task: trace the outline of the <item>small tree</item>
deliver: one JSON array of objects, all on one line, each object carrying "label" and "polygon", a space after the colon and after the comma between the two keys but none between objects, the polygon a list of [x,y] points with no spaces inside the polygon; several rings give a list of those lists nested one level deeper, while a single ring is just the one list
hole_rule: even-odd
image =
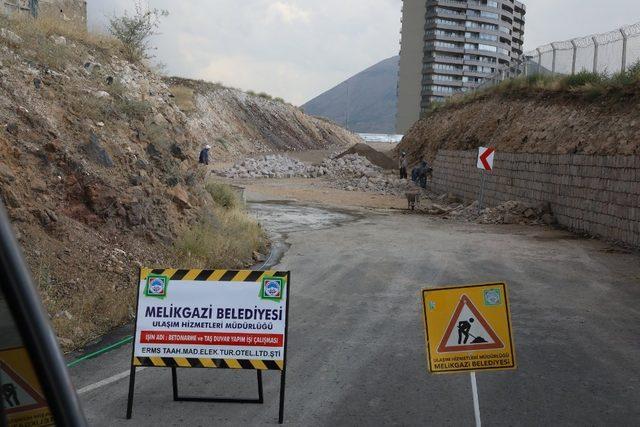
[{"label": "small tree", "polygon": [[169,15],[168,10],[151,9],[147,6],[143,6],[142,2],[139,0],[135,4],[135,13],[131,16],[126,12],[121,16],[115,16],[110,19],[109,26],[109,32],[123,44],[126,59],[133,62],[138,62],[153,57],[149,54],[150,46],[150,38],[157,33],[161,19]]}]

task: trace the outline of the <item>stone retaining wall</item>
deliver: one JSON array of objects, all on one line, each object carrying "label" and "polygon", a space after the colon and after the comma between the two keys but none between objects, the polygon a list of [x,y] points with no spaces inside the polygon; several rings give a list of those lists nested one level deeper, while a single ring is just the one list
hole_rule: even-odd
[{"label": "stone retaining wall", "polygon": [[[559,224],[572,230],[580,231],[640,247],[640,156],[607,156],[497,153],[495,157],[494,171],[486,174],[485,203],[491,206],[510,200],[517,200],[534,203],[549,202]],[[450,193],[468,200],[474,200],[478,198],[481,172],[476,166],[477,151],[439,151],[434,164],[434,186],[436,191]]]}]

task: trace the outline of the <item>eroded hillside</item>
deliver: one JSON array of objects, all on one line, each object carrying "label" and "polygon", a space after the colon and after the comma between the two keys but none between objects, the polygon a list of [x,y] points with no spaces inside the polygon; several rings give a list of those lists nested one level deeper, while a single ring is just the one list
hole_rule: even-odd
[{"label": "eroded hillside", "polygon": [[[5,127],[0,134],[0,191],[46,306],[63,345],[69,349],[129,320],[133,312],[133,284],[137,266],[172,266],[174,259],[174,243],[178,235],[215,209],[215,201],[203,186],[209,170],[196,162],[200,148],[209,142],[217,157],[232,158],[243,153],[326,147],[333,144],[348,144],[357,138],[335,126],[306,116],[291,106],[224,88],[196,90],[192,109],[177,105],[178,98],[162,78],[140,65],[123,61],[114,40],[39,22],[0,20],[0,120]],[[237,268],[253,260],[240,256],[232,261]],[[210,220],[222,228],[225,221]]]},{"label": "eroded hillside", "polygon": [[471,150],[481,146],[492,146],[504,152],[573,154],[626,155],[640,154],[640,99],[635,84],[609,93],[593,94],[588,86],[579,90],[547,89],[530,88],[502,93],[496,91],[481,95],[467,102],[452,103],[430,113],[414,125],[402,140],[399,150],[407,151],[411,158],[416,161],[422,156],[433,160],[439,149],[462,150]]},{"label": "eroded hillside", "polygon": [[328,121],[307,115],[295,106],[271,98],[266,95],[258,96],[248,94],[239,90],[205,82],[170,77],[167,82],[178,106],[185,112],[189,131],[203,140],[211,141],[216,156],[226,159],[240,155],[281,151],[296,151],[323,148],[336,145],[354,144],[361,141],[356,135]]}]

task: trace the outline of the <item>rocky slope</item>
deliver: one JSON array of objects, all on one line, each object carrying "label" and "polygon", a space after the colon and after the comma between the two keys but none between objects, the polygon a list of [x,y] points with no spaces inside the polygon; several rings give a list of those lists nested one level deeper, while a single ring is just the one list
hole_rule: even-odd
[{"label": "rocky slope", "polygon": [[263,96],[253,96],[241,91],[206,82],[175,78],[171,78],[166,80],[178,104],[187,115],[187,127],[190,132],[205,141],[211,142],[215,156],[222,159],[236,158],[243,155],[279,151],[297,151],[355,144],[362,141],[356,135],[330,122],[305,114],[298,108],[286,103]]},{"label": "rocky slope", "polygon": [[162,78],[141,66],[120,59],[117,45],[111,40],[70,31],[36,27],[29,22],[14,22],[0,17],[0,122],[4,127],[0,132],[0,194],[15,228],[34,277],[64,347],[72,348],[130,319],[133,309],[133,284],[138,266],[171,266],[173,259],[172,244],[181,231],[198,220],[215,203],[203,187],[207,168],[196,163],[200,147],[209,142],[218,156],[234,157],[247,152],[311,148],[355,142],[355,136],[335,126],[306,116],[293,107],[226,89],[205,87],[193,93],[195,101],[190,109],[178,105],[178,98]]},{"label": "rocky slope", "polygon": [[591,100],[581,92],[542,90],[529,90],[507,94],[487,94],[469,102],[449,105],[435,111],[416,123],[404,137],[398,150],[407,151],[414,162],[423,156],[433,161],[438,149],[471,150],[481,146],[492,146],[503,152],[554,153],[563,154],[576,153],[610,155],[627,155],[640,154],[640,98],[636,89],[630,87],[627,92],[611,97]]}]

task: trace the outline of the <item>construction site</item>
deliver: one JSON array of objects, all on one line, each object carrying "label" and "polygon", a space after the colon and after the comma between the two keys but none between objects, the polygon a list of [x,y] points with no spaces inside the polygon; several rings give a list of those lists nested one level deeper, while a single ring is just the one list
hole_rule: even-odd
[{"label": "construction site", "polygon": [[[519,363],[517,371],[478,375],[484,419],[492,425],[633,425],[640,414],[639,314],[640,283],[640,65],[630,65],[615,77],[536,74],[513,78],[435,106],[409,129],[400,143],[365,142],[358,135],[329,120],[304,114],[298,107],[275,98],[199,80],[162,76],[143,64],[129,61],[113,38],[85,32],[87,6],[61,2],[64,26],[0,15],[0,193],[41,302],[70,368],[70,374],[89,425],[131,425],[123,415],[139,289],[135,285],[143,268],[267,270],[292,272],[287,425],[424,425],[425,418],[438,425],[470,425],[475,417],[467,377],[427,376],[424,352],[425,328],[418,296],[424,287],[507,282]],[[275,418],[275,403],[242,407],[173,402],[170,380],[147,369],[138,375],[137,425],[263,425]],[[247,392],[245,378],[230,372],[197,373],[191,370],[180,377],[182,386],[206,394],[215,389]],[[479,338],[466,320],[469,345],[490,344],[488,335]],[[277,380],[265,374],[265,396],[277,396]],[[491,146],[491,167],[482,169],[482,150]],[[15,4],[29,14],[29,1]],[[399,175],[405,158],[409,177]],[[450,410],[463,395],[465,404]]]}]

